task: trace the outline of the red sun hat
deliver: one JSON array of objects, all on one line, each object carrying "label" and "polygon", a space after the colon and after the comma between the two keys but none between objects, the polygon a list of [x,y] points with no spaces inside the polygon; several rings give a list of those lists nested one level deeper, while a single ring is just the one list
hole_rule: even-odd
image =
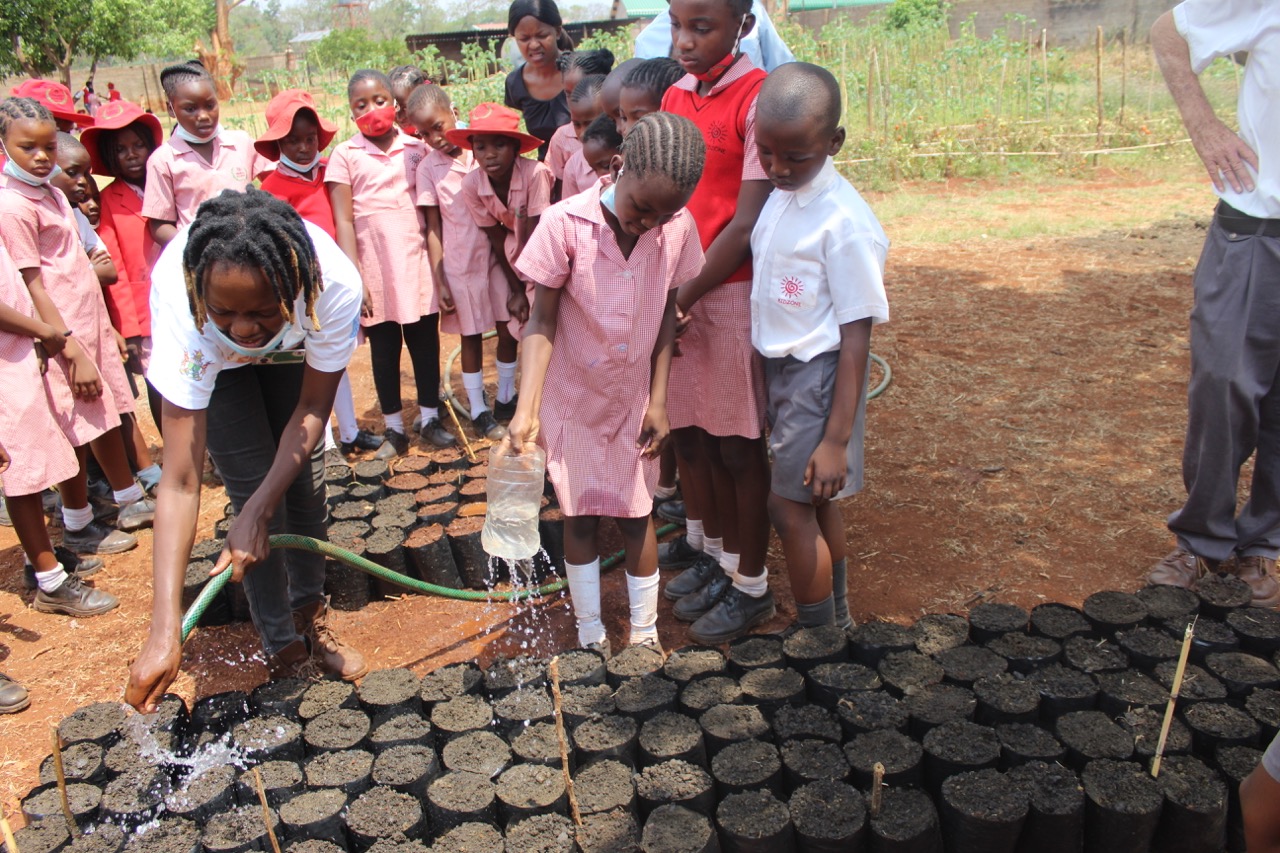
[{"label": "red sun hat", "polygon": [[268,159],[277,160],[280,155],[278,141],[290,134],[296,114],[301,110],[307,110],[313,113],[318,123],[318,151],[323,151],[330,144],[337,132],[337,126],[321,116],[310,93],[300,89],[282,90],[268,102],[265,113],[268,129],[253,143],[257,152]]},{"label": "red sun hat", "polygon": [[76,112],[75,102],[71,92],[67,87],[58,82],[41,79],[27,79],[17,86],[11,88],[11,94],[15,97],[32,99],[40,103],[50,110],[56,119],[67,120],[81,126],[89,126],[94,124],[94,118],[86,113]]},{"label": "red sun hat", "polygon": [[164,142],[165,137],[162,125],[158,117],[145,111],[138,105],[125,100],[110,101],[99,108],[94,125],[84,130],[81,135],[81,141],[88,150],[93,174],[109,175],[110,172],[100,153],[99,138],[102,131],[123,129],[136,122],[141,122],[150,130],[154,146],[158,146]]},{"label": "red sun hat", "polygon": [[520,130],[521,116],[516,111],[496,103],[483,103],[476,106],[469,115],[469,126],[446,131],[445,135],[449,142],[466,149],[472,149],[471,138],[477,135],[489,135],[504,136],[516,140],[520,145],[520,153],[523,154],[538,149],[544,141]]}]

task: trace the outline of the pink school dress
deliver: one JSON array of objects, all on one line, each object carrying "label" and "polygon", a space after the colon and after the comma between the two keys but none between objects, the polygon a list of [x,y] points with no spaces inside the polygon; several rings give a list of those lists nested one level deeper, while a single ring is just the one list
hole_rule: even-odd
[{"label": "pink school dress", "polygon": [[142,215],[149,219],[176,223],[179,228],[194,220],[200,204],[229,188],[242,192],[258,175],[272,168],[272,164],[255,151],[252,138],[244,131],[221,129],[213,142],[211,161],[207,161],[183,139],[173,136],[154,150],[148,159]]},{"label": "pink school dress", "polygon": [[563,180],[565,167],[572,155],[581,150],[582,144],[576,133],[572,121],[558,128],[549,142],[547,156],[545,162],[557,180]]},{"label": "pink school dress", "polygon": [[330,157],[325,177],[326,184],[345,184],[351,187],[360,273],[372,297],[373,316],[361,318],[361,325],[370,326],[389,321],[407,325],[439,310],[425,243],[425,216],[416,204],[416,174],[427,149],[424,142],[399,131],[388,151],[384,152],[360,133],[338,146]]},{"label": "pink school dress", "polygon": [[688,210],[681,210],[669,223],[642,234],[628,259],[624,257],[601,209],[600,184],[547,210],[515,267],[523,278],[551,288],[562,288],[556,338],[543,389],[538,440],[547,452],[547,470],[566,516],[647,517],[658,478],[658,460],[644,459],[636,443],[649,401],[652,357],[670,290],[700,272],[704,259],[695,222]]},{"label": "pink school dress", "polygon": [[422,160],[417,173],[418,207],[439,207],[444,251],[443,265],[455,306],[454,313],[441,315],[440,331],[466,336],[482,334],[511,319],[505,303],[511,291],[493,253],[488,237],[479,228],[460,197],[464,178],[476,168],[473,152],[464,148],[456,159],[432,148]]},{"label": "pink school dress", "polygon": [[[6,402],[0,408],[0,442],[11,457],[11,465],[0,477],[5,493],[12,497],[36,494],[51,486],[72,478],[80,469],[74,449],[55,420],[50,408],[49,385],[41,378],[33,338],[0,331],[0,397]],[[37,317],[20,271],[0,242],[0,302],[29,317]]]},{"label": "pink school dress", "polygon": [[0,188],[0,237],[18,270],[40,267],[44,287],[81,348],[91,358],[101,374],[103,393],[96,401],[85,401],[73,396],[67,360],[60,356],[50,360],[47,375],[54,414],[68,440],[77,448],[120,424],[118,412],[133,412],[133,401],[100,286],[81,243],[71,208],[62,193],[46,186],[33,187],[6,176]]}]

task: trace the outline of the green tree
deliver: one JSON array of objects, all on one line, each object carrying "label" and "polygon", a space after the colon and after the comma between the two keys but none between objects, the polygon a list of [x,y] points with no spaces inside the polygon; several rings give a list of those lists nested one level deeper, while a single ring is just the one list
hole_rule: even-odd
[{"label": "green tree", "polygon": [[13,73],[26,73],[33,78],[54,73],[70,88],[72,63],[79,58],[90,60],[90,78],[100,57],[113,56],[126,60],[134,59],[147,45],[157,23],[150,4],[143,0],[41,0],[37,3],[29,0],[10,0],[0,4],[0,31],[5,34],[0,45],[0,68]]},{"label": "green tree", "polygon": [[376,68],[384,71],[396,65],[409,61],[409,55],[404,41],[395,39],[377,39],[366,29],[335,29],[313,46],[308,53],[308,60],[323,69],[348,74],[359,68]]}]

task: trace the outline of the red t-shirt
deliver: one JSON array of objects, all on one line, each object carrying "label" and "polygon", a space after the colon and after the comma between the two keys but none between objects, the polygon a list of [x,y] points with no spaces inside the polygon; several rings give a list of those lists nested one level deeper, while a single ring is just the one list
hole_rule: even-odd
[{"label": "red t-shirt", "polygon": [[330,199],[325,186],[324,179],[327,161],[323,159],[308,178],[287,167],[279,165],[261,180],[261,189],[291,205],[302,218],[318,226],[336,240],[336,231]]}]

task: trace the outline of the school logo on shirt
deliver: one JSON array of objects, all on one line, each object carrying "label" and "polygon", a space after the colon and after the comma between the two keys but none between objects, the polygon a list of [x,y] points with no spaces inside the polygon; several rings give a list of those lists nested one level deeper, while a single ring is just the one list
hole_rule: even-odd
[{"label": "school logo on shirt", "polygon": [[248,182],[248,171],[241,166],[235,166],[232,170],[232,176],[237,181]]},{"label": "school logo on shirt", "polygon": [[721,143],[727,139],[728,135],[728,129],[725,123],[719,120],[713,120],[708,129],[708,136],[712,142]]},{"label": "school logo on shirt", "polygon": [[793,276],[785,276],[780,283],[780,294],[777,300],[778,304],[796,307],[804,307],[800,299],[804,292],[804,282],[798,278]]},{"label": "school logo on shirt", "polygon": [[181,374],[194,381],[201,381],[208,368],[213,362],[205,359],[202,350],[196,350],[192,352],[183,351],[183,358],[179,370]]}]

